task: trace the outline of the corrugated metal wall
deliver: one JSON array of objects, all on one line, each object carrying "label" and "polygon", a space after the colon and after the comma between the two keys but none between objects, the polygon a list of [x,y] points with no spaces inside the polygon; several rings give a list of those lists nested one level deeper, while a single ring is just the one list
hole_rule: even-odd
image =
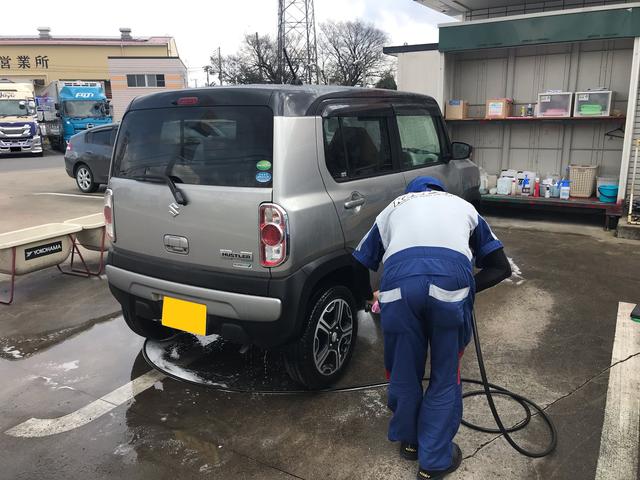
[{"label": "corrugated metal wall", "polygon": [[[633,40],[614,40],[488,50],[453,54],[453,81],[449,98],[460,98],[470,102],[469,116],[483,118],[486,98],[514,97],[514,115],[518,115],[520,105],[537,102],[537,93],[550,89],[574,92],[603,86],[615,92],[612,109],[623,115],[626,113],[633,46]],[[474,160],[490,173],[496,173],[505,168],[536,171],[540,174],[561,174],[570,163],[600,165],[599,176],[618,176],[621,162],[622,140],[605,136],[607,132],[623,125],[624,121],[577,121],[519,122],[475,122],[450,124],[452,139],[469,143],[475,147]]]},{"label": "corrugated metal wall", "polygon": [[639,160],[635,178],[633,176],[633,167],[635,152],[636,141],[640,138],[640,89],[639,87],[636,102],[636,110],[633,134],[633,142],[630,155],[629,170],[627,185],[626,196],[628,201],[631,190],[631,184],[635,183],[634,192],[634,198],[640,198],[640,158]]}]

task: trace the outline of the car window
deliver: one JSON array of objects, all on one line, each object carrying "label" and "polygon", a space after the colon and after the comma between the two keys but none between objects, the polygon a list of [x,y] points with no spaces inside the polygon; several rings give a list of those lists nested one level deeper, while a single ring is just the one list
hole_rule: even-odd
[{"label": "car window", "polygon": [[271,187],[273,171],[273,113],[268,107],[256,106],[215,106],[211,107],[187,107],[129,111],[120,125],[114,160],[114,176],[124,178],[147,174],[162,175],[168,171],[171,176],[186,184],[246,187]]},{"label": "car window", "polygon": [[398,115],[396,119],[400,138],[403,168],[408,169],[424,167],[440,162],[442,153],[440,143],[437,126],[434,118],[429,115]]},{"label": "car window", "polygon": [[115,140],[117,135],[117,128],[113,128],[112,127],[109,141],[109,145],[112,146],[115,144]]},{"label": "car window", "polygon": [[373,176],[394,171],[391,153],[387,117],[366,117],[345,116],[324,118],[325,159],[327,167],[334,179],[342,181]]},{"label": "car window", "polygon": [[110,146],[111,129],[104,130],[96,131],[87,133],[87,143],[99,145],[103,145]]}]

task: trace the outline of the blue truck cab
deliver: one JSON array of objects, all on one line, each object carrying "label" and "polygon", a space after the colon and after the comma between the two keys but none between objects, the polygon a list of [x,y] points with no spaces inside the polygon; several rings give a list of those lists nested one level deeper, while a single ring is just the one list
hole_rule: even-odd
[{"label": "blue truck cab", "polygon": [[45,133],[52,147],[64,151],[69,140],[72,136],[82,131],[98,126],[108,124],[113,121],[110,111],[110,106],[105,91],[103,83],[95,81],[56,81],[49,85],[38,98],[38,109],[43,120]]}]

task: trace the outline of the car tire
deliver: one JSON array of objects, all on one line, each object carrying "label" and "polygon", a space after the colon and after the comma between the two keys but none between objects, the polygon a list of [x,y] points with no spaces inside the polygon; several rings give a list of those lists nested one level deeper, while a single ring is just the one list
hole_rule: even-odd
[{"label": "car tire", "polygon": [[304,331],[302,337],[286,349],[284,357],[286,370],[293,380],[310,390],[324,389],[335,383],[344,373],[351,359],[355,347],[358,329],[356,303],[353,295],[349,289],[343,286],[332,286],[320,290],[313,296],[309,306]]},{"label": "car tire", "polygon": [[145,338],[156,340],[166,340],[174,336],[179,333],[179,331],[162,325],[160,321],[144,318],[132,313],[128,310],[123,308],[122,312],[124,320],[130,329],[135,333]]},{"label": "car tire", "polygon": [[43,157],[44,155],[44,153],[43,152],[40,152],[32,154],[34,157]]},{"label": "car tire", "polygon": [[98,189],[99,185],[94,182],[93,174],[90,168],[85,164],[81,163],[76,167],[75,172],[75,177],[76,183],[80,191],[84,193],[90,193],[94,192]]}]

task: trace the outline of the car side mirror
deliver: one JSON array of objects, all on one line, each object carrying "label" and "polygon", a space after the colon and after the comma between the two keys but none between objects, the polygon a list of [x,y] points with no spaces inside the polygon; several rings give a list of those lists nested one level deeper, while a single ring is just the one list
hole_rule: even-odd
[{"label": "car side mirror", "polygon": [[452,142],[451,146],[452,150],[451,159],[454,160],[461,160],[470,158],[473,150],[472,146],[466,143],[460,142]]}]

